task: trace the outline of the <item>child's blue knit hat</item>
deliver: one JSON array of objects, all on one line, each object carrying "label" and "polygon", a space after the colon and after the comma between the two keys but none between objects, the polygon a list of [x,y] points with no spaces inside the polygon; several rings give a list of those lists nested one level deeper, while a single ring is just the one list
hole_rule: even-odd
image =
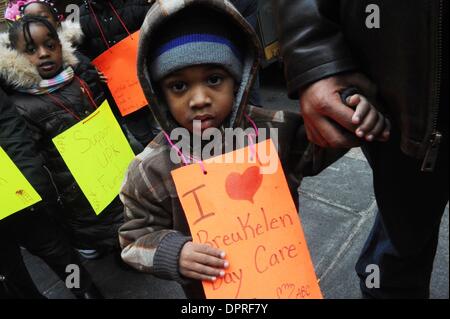
[{"label": "child's blue knit hat", "polygon": [[226,19],[223,14],[218,13],[212,9],[208,10],[204,8],[193,7],[178,14],[172,17],[159,28],[160,35],[154,41],[154,48],[150,73],[154,81],[159,81],[168,75],[174,72],[187,67],[204,64],[212,64],[221,66],[229,72],[237,82],[241,82],[243,66],[239,45],[239,36],[229,19]]}]

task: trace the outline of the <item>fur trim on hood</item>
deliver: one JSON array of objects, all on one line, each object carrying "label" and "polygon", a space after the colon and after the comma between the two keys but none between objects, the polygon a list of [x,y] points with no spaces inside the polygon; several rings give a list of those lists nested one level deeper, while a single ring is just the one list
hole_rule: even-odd
[{"label": "fur trim on hood", "polygon": [[[24,55],[11,48],[7,31],[6,33],[0,33],[0,81],[13,89],[18,88],[30,88],[38,85],[43,79],[39,74],[35,66],[28,61]],[[80,62],[75,55],[76,45],[81,42],[82,38],[81,28],[79,24],[70,22],[63,22],[58,30],[58,34],[62,45],[62,56],[64,65],[74,67]]]},{"label": "fur trim on hood", "polygon": [[71,43],[73,47],[78,47],[82,43],[84,36],[83,32],[82,31],[80,23],[73,22],[69,20],[68,20],[61,22],[61,26],[59,30],[58,29],[58,33],[61,39],[61,41]]},{"label": "fur trim on hood", "polygon": [[141,86],[148,101],[152,112],[163,130],[170,132],[178,126],[168,110],[168,108],[162,96],[158,95],[156,83],[152,81],[149,69],[152,62],[150,59],[152,49],[152,38],[160,32],[165,32],[160,28],[166,20],[177,13],[195,6],[204,7],[221,13],[233,24],[241,31],[245,41],[242,80],[235,98],[235,103],[231,114],[228,121],[225,125],[227,127],[235,127],[240,126],[246,108],[248,104],[248,97],[259,67],[259,60],[262,55],[262,52],[259,40],[255,32],[251,26],[229,1],[225,0],[172,0],[170,1],[157,1],[148,12],[141,28],[138,53],[138,75]]}]

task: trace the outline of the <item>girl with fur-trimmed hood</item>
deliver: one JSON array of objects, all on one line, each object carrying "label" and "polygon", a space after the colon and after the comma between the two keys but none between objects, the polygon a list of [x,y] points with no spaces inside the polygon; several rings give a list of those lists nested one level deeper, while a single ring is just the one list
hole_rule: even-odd
[{"label": "girl with fur-trimmed hood", "polygon": [[[25,15],[34,15],[46,18],[57,29],[59,37],[63,39],[62,44],[71,46],[77,49],[74,54],[79,61],[74,69],[75,73],[88,84],[95,97],[103,96],[107,93],[108,88],[104,82],[104,77],[100,79],[98,70],[91,64],[91,60],[79,51],[78,49],[83,41],[84,37],[81,26],[78,22],[74,22],[70,20],[64,20],[64,16],[59,12],[53,1],[49,0],[24,0],[9,5],[5,13],[5,18],[13,22],[21,18]],[[0,44],[9,42],[7,32],[0,35]],[[109,98],[109,93],[105,95]]]},{"label": "girl with fur-trimmed hood", "polygon": [[109,250],[117,247],[117,230],[122,221],[122,206],[117,197],[100,216],[96,215],[51,140],[89,115],[102,100],[93,98],[86,83],[75,75],[74,69],[79,63],[71,43],[63,37],[59,37],[55,27],[45,17],[26,15],[20,20],[15,22],[9,30],[9,39],[0,44],[0,77],[11,91],[10,97],[16,107],[27,122],[38,150],[43,155],[52,175],[60,200],[65,206],[59,216],[71,236],[72,243],[77,249],[92,250]]}]

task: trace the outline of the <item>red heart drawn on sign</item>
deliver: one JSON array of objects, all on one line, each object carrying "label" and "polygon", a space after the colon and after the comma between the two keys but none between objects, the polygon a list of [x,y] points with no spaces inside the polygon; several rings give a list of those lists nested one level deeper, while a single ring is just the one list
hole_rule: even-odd
[{"label": "red heart drawn on sign", "polygon": [[253,198],[259,189],[262,183],[263,176],[260,172],[260,168],[255,166],[247,169],[242,175],[238,173],[232,173],[227,177],[226,182],[226,190],[229,197],[234,200],[247,200],[254,204]]}]

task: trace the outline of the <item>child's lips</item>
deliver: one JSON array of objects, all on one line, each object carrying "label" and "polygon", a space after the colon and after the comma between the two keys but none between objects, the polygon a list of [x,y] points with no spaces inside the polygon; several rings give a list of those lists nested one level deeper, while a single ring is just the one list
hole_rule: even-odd
[{"label": "child's lips", "polygon": [[194,121],[205,121],[213,119],[213,116],[209,115],[198,115],[200,116],[196,116],[194,119]]},{"label": "child's lips", "polygon": [[48,71],[46,72],[53,70],[54,66],[55,68],[55,63],[51,62],[44,62],[39,65],[39,68],[43,70],[44,71]]},{"label": "child's lips", "polygon": [[[203,115],[199,116],[196,116],[193,120],[194,122],[196,121],[201,122],[201,126],[200,124],[201,130],[204,130],[213,127],[214,121],[213,122],[214,117],[210,115]],[[194,123],[194,127],[196,126],[195,123]]]}]

